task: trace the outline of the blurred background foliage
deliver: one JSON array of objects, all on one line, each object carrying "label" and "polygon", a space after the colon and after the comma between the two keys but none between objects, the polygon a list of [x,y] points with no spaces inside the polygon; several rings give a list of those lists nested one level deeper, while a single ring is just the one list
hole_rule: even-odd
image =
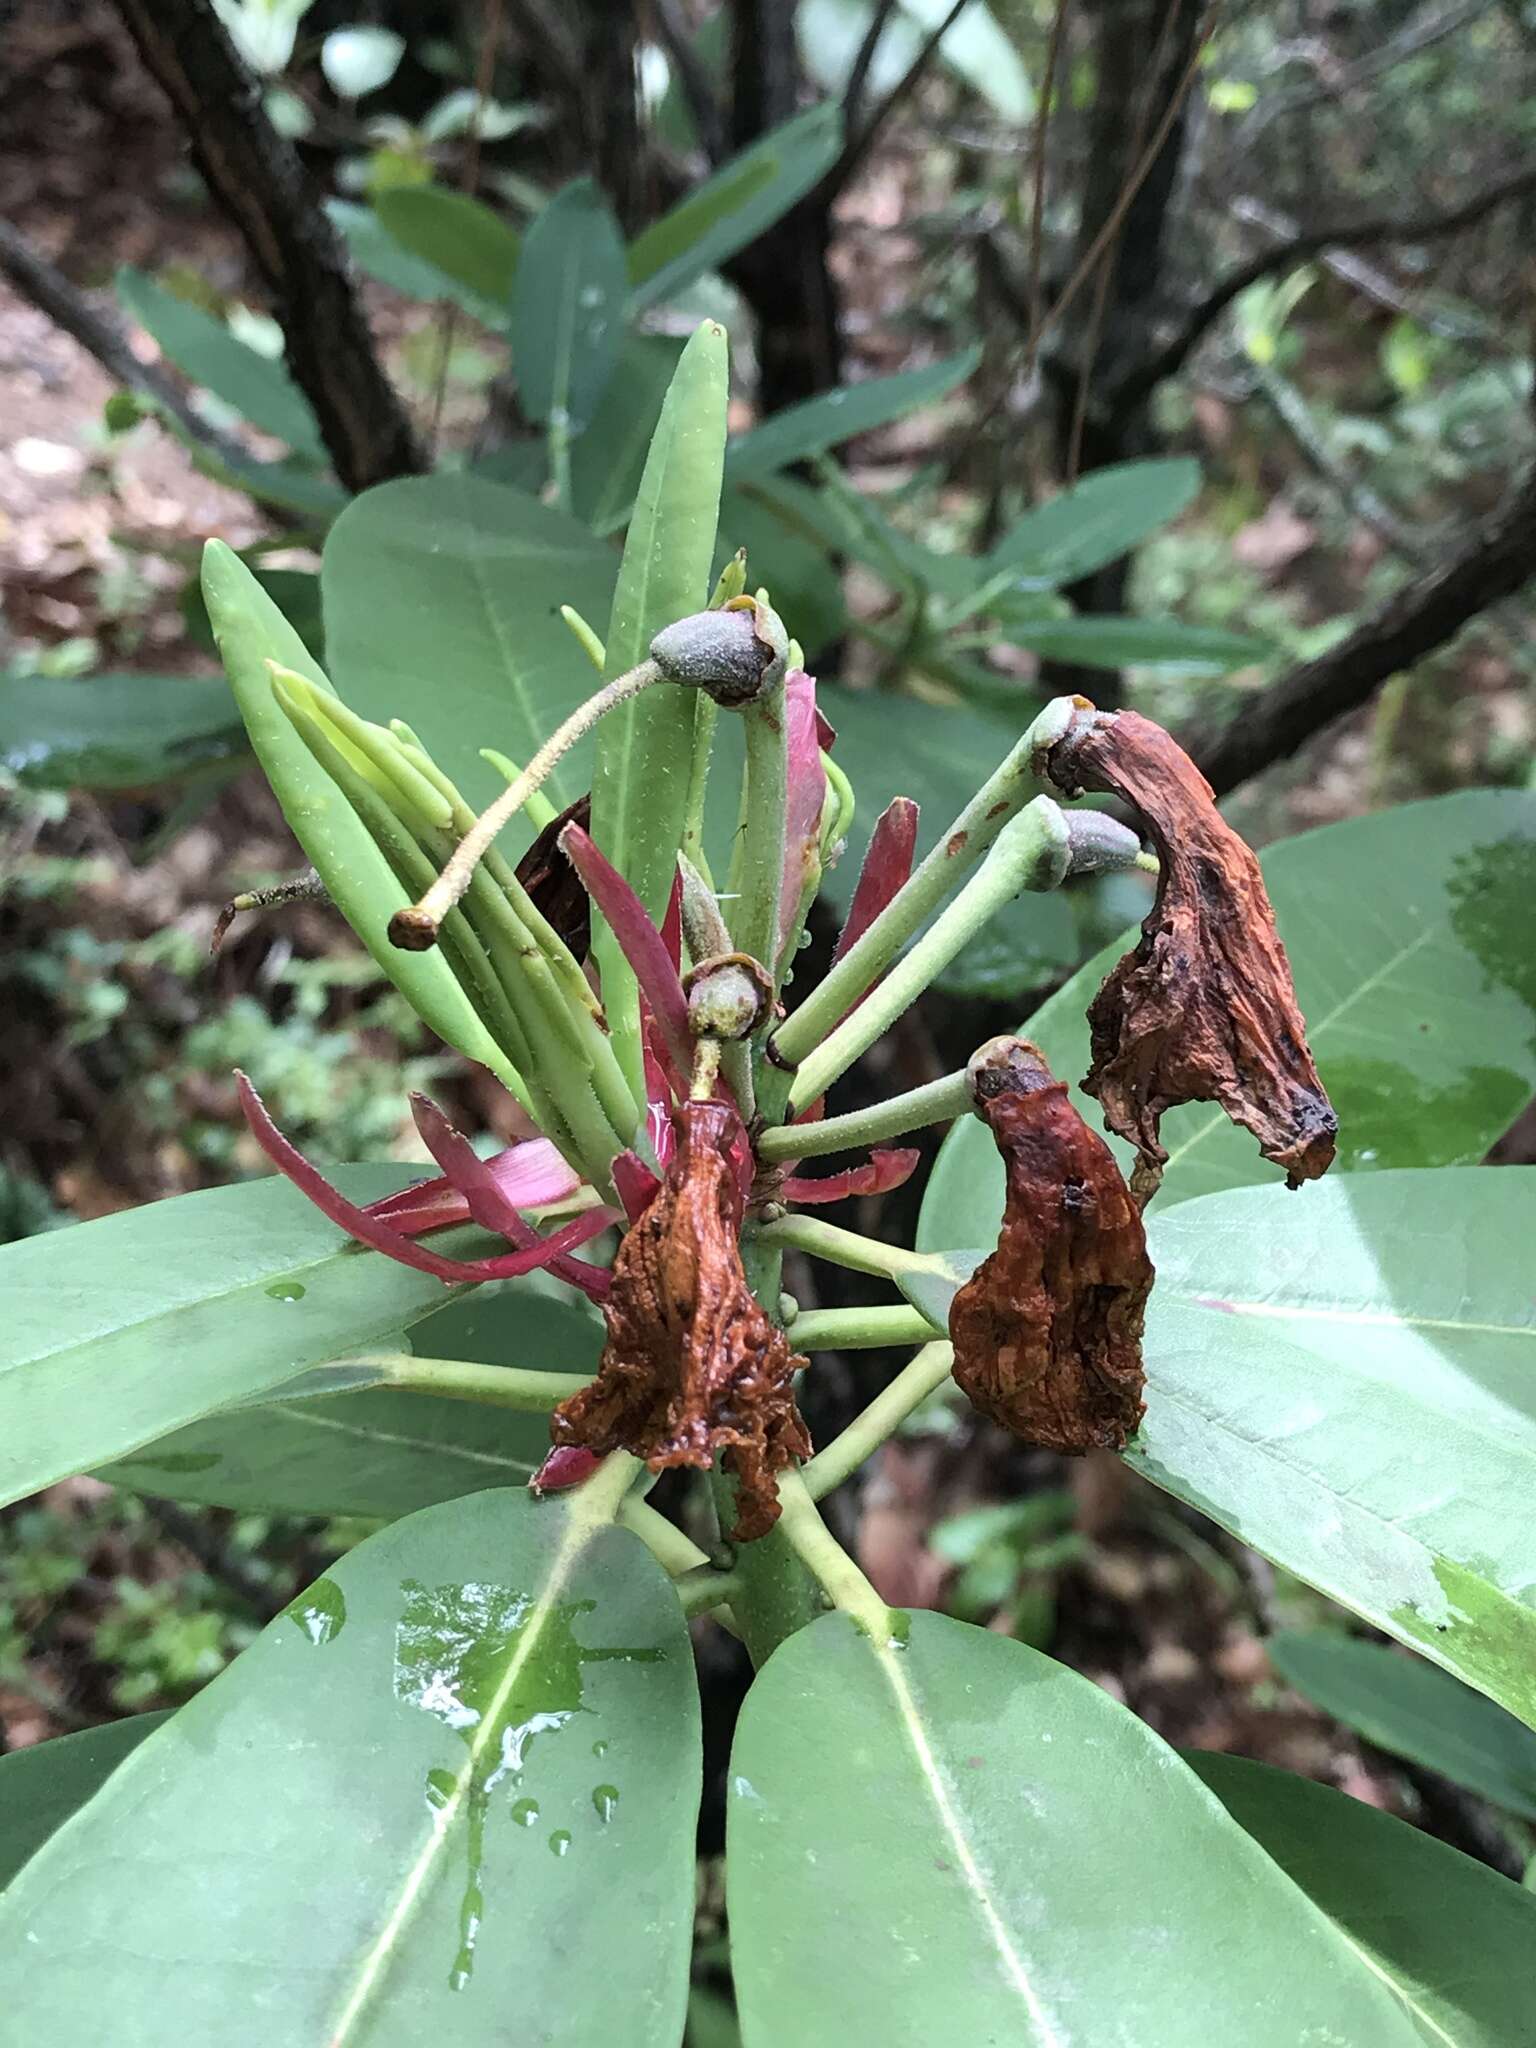
[{"label": "blurred background foliage", "polygon": [[[367,671],[370,594],[346,585],[338,518],[406,566],[378,645],[454,602],[416,528],[348,503],[368,487],[430,468],[530,502],[601,591],[680,339],[706,314],[730,325],[735,397],[721,553],[744,544],[822,678],[863,818],[910,791],[936,829],[1046,696],[1066,687],[1137,706],[1179,731],[1256,841],[1450,788],[1533,782],[1532,485],[1532,288],[1536,281],[1536,7],[1527,0],[966,0],[312,0],[180,0],[165,6],[37,3],[8,26],[0,169],[0,564],[0,944],[0,1236],[14,1237],[259,1170],[228,1076],[240,1064],[306,1150],[340,1160],[418,1160],[404,1097],[428,1083],[478,1130],[508,1134],[499,1092],[434,1048],[323,905],[241,923],[209,960],[219,906],[294,870],[294,846],[245,752],[193,580],[201,540],[216,531],[241,549],[316,654]],[[1003,1443],[938,1401],[886,1453],[860,1508],[860,1551],[891,1598],[942,1603],[1076,1662],[1174,1739],[1247,1750],[1416,1813],[1504,1868],[1524,1857],[1517,1800],[1467,1800],[1327,1692],[1327,1657],[1272,1668],[1259,1639],[1280,1618],[1302,1639],[1338,1619],[1189,1511]],[[0,1516],[0,1721],[10,1744],[185,1698],[357,1529],[180,1508],[80,1480]],[[1018,908],[876,1052],[870,1094],[924,1080],[1021,1015],[1141,908],[1125,880]],[[198,156],[198,121],[242,134],[248,199],[292,236],[285,297]],[[179,35],[203,97],[190,125],[167,118],[156,51]],[[586,311],[574,358],[555,347],[548,300],[574,277]],[[883,1368],[869,1355],[818,1372],[830,1417]],[[494,624],[534,638],[559,593],[532,586]],[[208,33],[214,15],[259,83],[245,107]],[[1408,663],[1382,652],[1395,605],[1427,621]],[[433,680],[457,706],[481,686],[470,668]],[[1287,692],[1304,704],[1299,726],[1269,723]]]}]

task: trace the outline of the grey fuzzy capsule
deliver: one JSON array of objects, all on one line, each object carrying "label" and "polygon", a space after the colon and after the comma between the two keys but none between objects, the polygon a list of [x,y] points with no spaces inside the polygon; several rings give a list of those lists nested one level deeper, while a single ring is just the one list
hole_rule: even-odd
[{"label": "grey fuzzy capsule", "polygon": [[739,708],[756,700],[781,681],[786,671],[787,635],[775,612],[751,598],[733,600],[727,607],[691,615],[663,629],[651,642],[650,654],[667,681],[704,690],[722,707]]}]

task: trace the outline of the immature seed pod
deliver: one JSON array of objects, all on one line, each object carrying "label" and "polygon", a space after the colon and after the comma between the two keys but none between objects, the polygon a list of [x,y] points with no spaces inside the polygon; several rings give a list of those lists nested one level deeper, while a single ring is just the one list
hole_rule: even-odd
[{"label": "immature seed pod", "polygon": [[721,707],[740,708],[755,701],[782,680],[787,670],[788,637],[779,616],[761,600],[744,596],[732,599],[724,608],[690,615],[663,629],[652,641],[649,654],[668,682],[704,689]]},{"label": "immature seed pod", "polygon": [[771,1010],[774,1000],[773,984],[763,965],[747,954],[734,953],[702,961],[684,979],[690,1029],[696,1037],[735,1041],[751,1036]]}]

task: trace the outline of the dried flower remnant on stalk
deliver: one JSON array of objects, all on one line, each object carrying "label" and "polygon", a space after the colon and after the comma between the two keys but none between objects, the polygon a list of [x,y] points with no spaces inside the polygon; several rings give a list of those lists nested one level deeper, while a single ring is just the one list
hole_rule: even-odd
[{"label": "dried flower remnant on stalk", "polygon": [[979,1049],[968,1069],[972,1097],[1006,1164],[1006,1211],[997,1248],[959,1290],[950,1309],[949,1328],[955,1351],[954,1378],[976,1408],[1027,1442],[1062,1453],[1122,1448],[1143,1414],[1141,1338],[1145,1306],[1154,1278],[1139,1212],[1106,1144],[1084,1124],[1036,1048],[1021,1039],[998,1038]]},{"label": "dried flower remnant on stalk", "polygon": [[1158,889],[1138,946],[1115,967],[1090,1007],[1092,1065],[1084,1087],[1102,1101],[1108,1127],[1135,1145],[1154,1180],[1168,1156],[1158,1137],[1161,1114],[1188,1101],[1212,1101],[1258,1139],[1262,1154],[1285,1170],[1291,1187],[1323,1174],[1333,1159],[1338,1124],[1309,1051],[1288,965],[1257,859],[1220,815],[1210,786],[1168,732],[1133,711],[1099,714],[1084,702],[1067,733],[1046,756],[1050,776],[1065,792],[1104,791],[1122,796],[1144,819],[1161,861]]},{"label": "dried flower remnant on stalk", "polygon": [[764,1535],[779,1515],[775,1474],[810,1449],[809,1438],[794,1404],[793,1373],[805,1364],[753,1297],[746,1283],[739,1248],[743,1198],[730,1150],[738,1121],[730,1107],[715,1100],[683,1104],[675,1114],[676,1148],[663,1186],[627,1235],[615,1259],[612,1291],[604,1307],[607,1338],[596,1381],[556,1409],[551,1426],[555,1444],[580,1444],[602,1455],[621,1448],[645,1459],[654,1471],[681,1465],[708,1468],[719,1450],[738,1481],[737,1541]]}]

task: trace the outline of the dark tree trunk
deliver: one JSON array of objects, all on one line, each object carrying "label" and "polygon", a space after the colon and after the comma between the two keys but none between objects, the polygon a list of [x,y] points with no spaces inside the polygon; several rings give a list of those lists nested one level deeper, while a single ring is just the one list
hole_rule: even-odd
[{"label": "dark tree trunk", "polygon": [[[758,332],[760,406],[765,415],[837,386],[841,379],[842,359],[839,303],[826,261],[831,238],[831,197],[818,187],[731,262],[727,273],[752,309]],[[799,70],[793,6],[786,0],[734,0],[731,18],[729,127],[732,151],[744,149],[798,111]]]},{"label": "dark tree trunk", "polygon": [[[1105,401],[1122,369],[1144,358],[1164,292],[1166,231],[1186,133],[1186,83],[1201,15],[1201,0],[1096,0],[1090,18],[1097,91],[1089,122],[1087,176],[1072,268],[1087,260],[1175,101],[1181,101],[1150,167],[1131,200],[1106,257],[1110,271],[1082,287],[1066,320],[1073,338],[1054,374],[1061,395],[1056,448],[1059,475],[1082,474],[1157,452],[1147,396],[1124,408]],[[1074,584],[1065,593],[1079,612],[1108,615],[1124,611],[1130,563],[1124,557]],[[1118,676],[1064,662],[1044,663],[1042,679],[1053,692],[1083,691],[1103,705],[1119,701]]]},{"label": "dark tree trunk", "polygon": [[283,330],[289,369],[314,410],[327,451],[341,481],[352,491],[424,468],[424,459],[404,408],[381,368],[360,304],[352,289],[344,250],[308,184],[296,151],[270,124],[256,80],[245,70],[207,0],[115,0],[145,64],[172,102],[208,187],[238,229],[272,299],[272,310]]}]

